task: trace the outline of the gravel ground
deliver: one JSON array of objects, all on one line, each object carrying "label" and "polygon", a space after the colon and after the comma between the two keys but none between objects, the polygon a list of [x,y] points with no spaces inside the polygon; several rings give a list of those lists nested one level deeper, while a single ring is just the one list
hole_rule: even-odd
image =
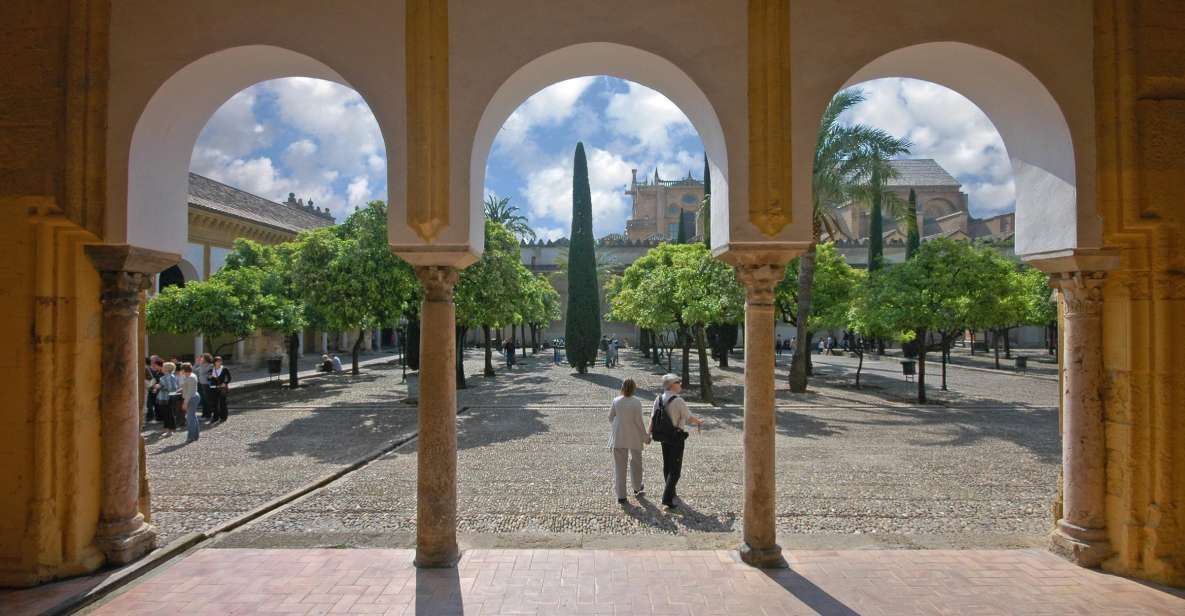
[{"label": "gravel ground", "polygon": [[[914,385],[903,381],[896,359],[866,360],[861,389],[853,388],[854,358],[816,356],[816,376],[807,395],[785,392],[786,355],[778,366],[778,525],[785,534],[944,536],[948,545],[960,545],[959,537],[1038,536],[1047,531],[1059,456],[1056,381],[949,367],[949,392],[939,392],[936,374],[931,379],[931,405],[916,405]],[[657,509],[662,454],[657,447],[646,448],[646,478],[651,496],[620,507],[611,496],[610,457],[605,447],[607,404],[625,375],[637,379],[645,397],[652,397],[661,373],[633,353],[624,353],[622,368],[577,377],[566,367],[553,367],[550,354],[524,360],[512,371],[499,364],[496,379],[481,378],[480,352],[470,352],[466,366],[470,387],[460,393],[459,404],[466,408],[459,420],[459,527],[462,532],[481,533],[678,536],[699,533],[734,533],[741,528],[742,452],[741,366],[713,371],[721,407],[695,406],[710,424],[690,439],[680,494],[685,504],[680,513],[668,516]],[[416,450],[414,442],[250,527],[254,535],[312,533],[334,536],[392,533],[407,536],[414,529]]]},{"label": "gravel ground", "polygon": [[406,388],[400,385],[400,373],[391,366],[375,366],[357,377],[347,375],[328,377],[294,391],[276,387],[238,394],[232,392],[229,421],[211,428],[203,424],[203,433],[197,443],[186,445],[184,430],[164,438],[159,422],[144,431],[147,447],[147,465],[153,502],[153,518],[161,546],[187,532],[206,529],[335,470],[415,429],[415,408],[402,403]]}]

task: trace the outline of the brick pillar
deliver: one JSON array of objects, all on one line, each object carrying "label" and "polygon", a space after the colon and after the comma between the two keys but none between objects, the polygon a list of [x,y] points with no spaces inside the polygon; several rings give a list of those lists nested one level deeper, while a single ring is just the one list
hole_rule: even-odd
[{"label": "brick pillar", "polygon": [[421,313],[420,387],[418,409],[419,431],[417,497],[417,543],[415,565],[421,567],[452,567],[458,561],[460,554],[456,539],[457,500],[456,481],[457,452],[455,358],[455,307],[453,301],[453,291],[459,275],[458,268],[444,266],[421,266],[414,269],[425,290]]},{"label": "brick pillar", "polygon": [[1112,552],[1106,529],[1105,509],[1106,469],[1104,430],[1104,379],[1102,357],[1102,317],[1104,272],[1077,271],[1052,275],[1051,284],[1061,292],[1064,307],[1063,320],[1062,400],[1063,406],[1062,454],[1063,492],[1062,514],[1051,536],[1051,550],[1082,566],[1096,567]]}]

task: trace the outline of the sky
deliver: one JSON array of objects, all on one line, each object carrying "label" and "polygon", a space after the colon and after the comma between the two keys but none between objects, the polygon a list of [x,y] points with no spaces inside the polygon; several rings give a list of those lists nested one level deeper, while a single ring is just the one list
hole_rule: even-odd
[{"label": "sky", "polygon": [[[703,146],[693,126],[676,105],[658,92],[632,82],[601,76],[577,78],[552,85],[533,95],[509,116],[496,138],[486,165],[485,192],[508,198],[526,216],[539,237],[550,240],[568,235],[570,224],[572,158],[576,142],[584,141],[588,159],[596,237],[623,231],[631,200],[626,194],[632,168],[642,177],[652,177],[656,168],[663,179],[703,175]],[[338,220],[371,199],[387,199],[386,153],[377,123],[361,96],[343,85],[314,79],[292,78],[262,82],[235,95],[214,114],[199,137],[191,159],[191,171],[277,201],[284,201],[290,193],[330,209]],[[925,81],[891,78],[858,84],[867,99],[844,115],[840,121],[865,123],[914,142],[910,158],[934,158],[964,185],[972,216],[985,217],[1013,210],[1015,201],[1011,166],[1000,137],[986,116],[970,101],[951,90]]]}]

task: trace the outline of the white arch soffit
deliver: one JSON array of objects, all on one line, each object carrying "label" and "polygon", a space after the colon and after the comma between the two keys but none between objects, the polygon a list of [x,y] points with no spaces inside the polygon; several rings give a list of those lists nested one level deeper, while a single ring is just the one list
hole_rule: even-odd
[{"label": "white arch soffit", "polygon": [[311,77],[349,85],[337,72],[311,57],[279,47],[263,45],[251,45],[226,49],[204,56],[178,71],[162,84],[149,101],[134,127],[128,163],[127,211],[127,242],[132,245],[177,253],[183,253],[187,238],[188,174],[191,156],[197,137],[215,111],[235,94],[262,81],[288,77]]},{"label": "white arch soffit", "polygon": [[197,270],[194,264],[183,258],[176,264],[182,274],[186,283],[197,281],[200,281]]},{"label": "white arch soffit", "polygon": [[[704,145],[712,178],[713,200],[713,219],[717,210],[727,211],[728,195],[728,160],[724,132],[714,108],[700,87],[682,70],[668,60],[650,52],[634,47],[613,43],[598,42],[578,44],[552,51],[533,60],[519,69],[504,82],[491,99],[481,117],[474,140],[470,171],[471,220],[483,221],[482,206],[486,163],[494,140],[501,127],[514,111],[531,96],[550,85],[577,77],[606,75],[631,81],[655,90],[667,97],[688,117]],[[479,236],[475,246],[483,246]]]},{"label": "white arch soffit", "polygon": [[844,88],[866,81],[889,77],[907,77],[933,82],[952,89],[972,101],[986,114],[1002,137],[1013,167],[1016,192],[1016,219],[1015,252],[1020,256],[1077,248],[1077,204],[1075,158],[1070,130],[1058,104],[1040,81],[1022,65],[996,52],[959,42],[936,42],[915,45],[890,52],[868,64],[849,79]]}]

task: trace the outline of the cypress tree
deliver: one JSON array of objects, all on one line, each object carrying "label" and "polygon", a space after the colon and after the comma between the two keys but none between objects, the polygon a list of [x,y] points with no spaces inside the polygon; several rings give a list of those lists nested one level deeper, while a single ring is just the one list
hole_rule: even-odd
[{"label": "cypress tree", "polygon": [[680,211],[677,233],[675,240],[677,244],[687,244],[689,237],[686,221],[686,217]]},{"label": "cypress tree", "polygon": [[879,164],[872,170],[871,185],[872,189],[870,215],[868,265],[868,271],[874,271],[880,269],[883,259],[883,228],[882,201],[883,188],[881,185]]},{"label": "cypress tree", "polygon": [[705,151],[704,158],[704,169],[703,173],[704,191],[704,198],[702,219],[703,221],[703,242],[710,250],[711,246],[710,234],[711,228],[711,181],[710,170]]},{"label": "cypress tree", "polygon": [[915,191],[911,188],[909,194],[907,216],[908,214],[907,227],[908,231],[907,236],[907,243],[906,258],[907,260],[913,257],[920,247],[920,236],[917,218],[917,199]]},{"label": "cypress tree", "polygon": [[575,150],[572,195],[573,205],[568,267],[568,299],[565,330],[566,351],[569,363],[581,374],[586,373],[588,367],[595,364],[601,332],[599,295],[592,224],[591,201],[586,155],[583,144],[578,142]]}]

